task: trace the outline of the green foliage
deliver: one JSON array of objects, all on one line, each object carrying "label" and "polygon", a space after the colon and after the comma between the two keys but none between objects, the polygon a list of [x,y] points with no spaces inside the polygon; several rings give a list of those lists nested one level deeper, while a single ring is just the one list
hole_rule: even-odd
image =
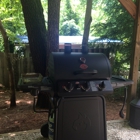
[{"label": "green foliage", "polygon": [[[15,1],[9,0],[0,0],[0,18],[7,33],[10,41],[15,41],[17,35],[21,34],[25,34],[26,33],[26,29],[25,28],[23,16],[21,7],[20,0],[13,0]],[[0,36],[0,51],[4,51],[3,44],[3,40]]]},{"label": "green foliage", "polygon": [[67,37],[67,35],[71,36],[80,35],[80,31],[78,26],[76,25],[74,20],[71,20],[63,22],[60,32],[60,35],[66,35]]},{"label": "green foliage", "polygon": [[60,35],[71,35],[69,36],[74,35],[80,35],[80,28],[78,26],[80,18],[78,14],[71,5],[72,5],[71,2],[71,0],[66,0],[64,1],[62,7],[63,5],[63,10],[61,10],[60,17],[61,17],[60,20]]},{"label": "green foliage", "polygon": [[63,16],[63,21],[74,20],[76,25],[77,24],[79,23],[79,18],[77,13],[73,11],[72,6],[71,8],[70,0],[66,0],[66,7],[65,8],[66,12],[64,18]]},{"label": "green foliage", "polygon": [[130,57],[130,56],[132,49],[132,39],[133,33],[134,21],[132,18],[117,0],[113,1],[108,0],[102,1],[102,3],[100,6],[104,14],[105,20],[100,20],[98,23],[96,20],[96,24],[92,24],[91,29],[91,35],[96,36],[100,36],[100,37],[120,40],[124,43],[120,46],[119,47],[113,46],[111,47],[114,47],[114,52],[112,53],[111,51],[113,58],[113,62],[112,64],[113,68],[113,72],[114,74],[118,74],[123,70],[129,69]]},{"label": "green foliage", "polygon": [[45,20],[46,26],[47,28],[48,16],[48,0],[41,0],[41,3],[43,8],[43,12]]}]

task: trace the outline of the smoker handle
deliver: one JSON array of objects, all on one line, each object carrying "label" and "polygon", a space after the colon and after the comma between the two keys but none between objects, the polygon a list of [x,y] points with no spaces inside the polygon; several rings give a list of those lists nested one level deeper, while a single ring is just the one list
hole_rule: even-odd
[{"label": "smoker handle", "polygon": [[75,76],[76,75],[81,74],[90,74],[94,75],[98,73],[98,71],[97,70],[89,71],[77,70],[79,71],[74,71]]}]

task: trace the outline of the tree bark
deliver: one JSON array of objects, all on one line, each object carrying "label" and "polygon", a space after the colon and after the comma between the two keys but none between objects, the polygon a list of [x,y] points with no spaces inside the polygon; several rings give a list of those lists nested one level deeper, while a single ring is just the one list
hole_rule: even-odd
[{"label": "tree bark", "polygon": [[59,47],[59,25],[60,9],[60,0],[48,0],[48,46],[49,52],[54,52],[58,51]]},{"label": "tree bark", "polygon": [[84,31],[82,43],[82,51],[87,52],[88,50],[88,40],[89,36],[90,26],[92,20],[91,16],[92,4],[92,0],[87,0],[87,3],[85,16]]},{"label": "tree bark", "polygon": [[7,34],[0,20],[0,29],[4,42],[4,47],[7,61],[7,65],[9,73],[10,81],[10,107],[15,107],[16,105],[16,98],[15,85],[15,81],[14,72],[11,61],[10,57],[9,48],[9,42]]},{"label": "tree bark", "polygon": [[34,68],[36,73],[40,73],[44,76],[46,76],[46,65],[47,43],[47,31],[45,25],[45,21],[43,13],[43,9],[40,0],[21,0],[22,7],[24,15],[25,23],[28,35],[29,43],[31,54],[33,61]]}]

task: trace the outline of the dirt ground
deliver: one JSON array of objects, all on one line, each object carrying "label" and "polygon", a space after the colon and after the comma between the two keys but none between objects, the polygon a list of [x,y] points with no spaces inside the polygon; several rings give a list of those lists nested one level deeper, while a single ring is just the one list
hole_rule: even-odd
[{"label": "dirt ground", "polygon": [[[35,113],[33,110],[33,96],[29,93],[17,92],[16,95],[16,99],[17,107],[12,109],[9,108],[9,91],[4,91],[6,92],[0,91],[0,134],[11,132],[23,131],[26,130],[36,129],[40,129],[43,124],[47,122],[47,118],[48,114],[46,113]],[[122,101],[118,100],[114,100],[111,96],[107,96],[109,97],[106,97],[106,119],[109,120],[116,120],[121,119],[119,116],[119,110],[121,109],[122,105]],[[124,112],[125,114],[126,109],[125,107]]]}]

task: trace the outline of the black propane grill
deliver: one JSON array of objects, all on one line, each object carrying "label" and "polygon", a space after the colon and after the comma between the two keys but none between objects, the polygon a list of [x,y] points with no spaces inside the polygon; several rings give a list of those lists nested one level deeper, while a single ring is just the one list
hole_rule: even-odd
[{"label": "black propane grill", "polygon": [[106,140],[106,131],[105,110],[105,106],[104,102],[103,94],[113,93],[113,88],[112,88],[110,79],[111,77],[111,69],[110,64],[107,58],[104,54],[98,53],[90,53],[86,54],[78,53],[72,53],[66,54],[68,53],[59,52],[61,53],[52,53],[50,59],[49,67],[50,77],[52,82],[54,86],[54,93],[57,98],[57,108],[55,112],[57,112],[55,116],[55,131],[54,135],[55,140],[84,140],[88,138],[88,140]]},{"label": "black propane grill", "polygon": [[[105,100],[103,96],[104,95],[113,93],[113,89],[116,88],[126,86],[132,84],[132,81],[123,79],[123,78],[116,76],[111,77],[111,68],[110,63],[108,59],[104,54],[100,53],[72,53],[54,52],[50,55],[48,71],[49,69],[49,76],[46,80],[46,84],[41,82],[38,84],[28,84],[27,88],[34,89],[43,90],[47,92],[52,92],[54,96],[51,96],[51,107],[49,110],[49,119],[48,123],[43,125],[41,129],[41,134],[45,137],[49,137],[50,140],[87,140],[85,139],[92,140],[107,140],[106,128],[105,107]],[[19,83],[19,88],[25,87],[24,83]]]}]

